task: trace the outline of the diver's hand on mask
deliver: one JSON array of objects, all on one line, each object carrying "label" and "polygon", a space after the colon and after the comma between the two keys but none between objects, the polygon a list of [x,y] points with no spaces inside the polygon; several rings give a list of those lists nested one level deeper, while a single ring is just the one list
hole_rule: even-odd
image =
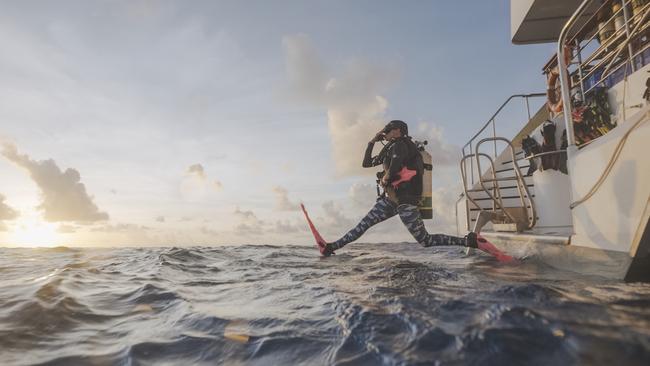
[{"label": "diver's hand on mask", "polygon": [[371,141],[372,143],[382,141],[385,137],[385,132],[384,134],[383,130],[380,130],[374,137]]}]

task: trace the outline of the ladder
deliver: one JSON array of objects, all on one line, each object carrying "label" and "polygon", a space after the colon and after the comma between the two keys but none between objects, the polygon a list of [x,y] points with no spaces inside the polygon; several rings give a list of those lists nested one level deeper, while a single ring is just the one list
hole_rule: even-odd
[{"label": "ladder", "polygon": [[[492,222],[495,231],[501,231],[520,232],[531,229],[535,226],[537,219],[535,205],[523,175],[517,162],[517,154],[511,141],[503,137],[487,137],[477,143],[473,152],[463,156],[460,162],[461,175],[465,197],[476,207],[480,210],[473,228],[473,232],[479,232],[488,222]],[[510,160],[507,164],[512,163],[512,168],[505,171],[512,172],[512,176],[498,177],[495,163],[491,156],[480,152],[480,146],[488,141],[496,144],[497,140],[507,144],[507,148],[502,154],[510,153]],[[502,188],[499,183],[514,182],[518,195],[518,205],[508,205],[504,204]],[[467,171],[466,167],[467,161],[476,166],[479,173],[479,182],[472,187],[468,187]],[[491,208],[482,207],[475,199],[478,192],[485,193],[491,201]],[[481,163],[482,158],[489,160],[490,168],[486,173],[482,174]]]}]

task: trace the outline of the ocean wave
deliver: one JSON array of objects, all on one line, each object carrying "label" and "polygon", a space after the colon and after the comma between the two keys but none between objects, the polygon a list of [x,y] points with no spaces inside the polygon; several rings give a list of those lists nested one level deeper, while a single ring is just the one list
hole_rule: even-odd
[{"label": "ocean wave", "polygon": [[353,244],[331,258],[320,258],[313,246],[251,246],[172,248],[79,249],[32,250],[0,249],[0,265],[6,278],[0,286],[0,359],[4,365],[191,364],[237,364],[256,365],[283,364],[389,365],[468,364],[611,364],[650,364],[650,285],[606,283],[537,265],[534,260],[507,268],[488,257],[466,256],[457,250],[421,248],[415,244],[384,244]]}]

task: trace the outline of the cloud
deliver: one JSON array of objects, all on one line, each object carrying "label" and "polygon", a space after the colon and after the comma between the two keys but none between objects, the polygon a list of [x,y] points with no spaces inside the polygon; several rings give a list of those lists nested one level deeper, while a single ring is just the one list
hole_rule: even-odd
[{"label": "cloud", "polygon": [[285,50],[287,75],[291,84],[293,90],[296,97],[300,98],[307,102],[311,102],[319,104],[325,102],[325,87],[328,81],[325,69],[316,50],[308,36],[302,34],[297,35],[283,37],[283,45]]},{"label": "cloud", "polygon": [[297,223],[286,220],[277,220],[271,230],[276,233],[283,234],[291,233],[295,233],[303,231],[306,231],[306,225],[301,225]]},{"label": "cloud", "polygon": [[233,213],[241,218],[245,220],[256,220],[257,218],[255,214],[251,211],[250,210],[244,211],[240,210],[239,206],[238,208],[237,206],[235,210]]},{"label": "cloud", "polygon": [[273,187],[273,191],[276,197],[275,210],[280,211],[295,211],[299,210],[299,206],[295,203],[290,201],[288,197],[288,191],[284,188],[280,186]]},{"label": "cloud", "polygon": [[212,229],[209,228],[205,226],[201,226],[200,228],[200,232],[205,235],[212,236],[219,236],[221,233],[219,231]]},{"label": "cloud", "polygon": [[218,192],[223,189],[223,185],[221,181],[217,180],[210,180],[202,164],[198,163],[189,166],[186,170],[184,179],[181,181],[180,190],[181,194],[186,200],[193,201],[200,201],[205,199],[210,192]]},{"label": "cloud", "polygon": [[190,166],[189,166],[187,170],[187,174],[190,175],[196,176],[198,178],[202,180],[206,179],[205,171],[202,165],[200,164],[194,164]]},{"label": "cloud", "polygon": [[5,220],[12,220],[18,217],[19,216],[19,212],[11,207],[4,203],[5,197],[4,195],[0,194],[0,221]]},{"label": "cloud", "polygon": [[[389,120],[386,115],[388,102],[383,95],[399,78],[399,72],[394,68],[376,65],[360,60],[353,60],[347,63],[342,71],[337,76],[327,70],[308,36],[301,34],[283,37],[283,44],[285,51],[286,69],[292,97],[327,109],[328,124],[337,176],[371,175],[374,171],[360,167],[367,141]],[[428,148],[434,157],[435,163],[441,165],[456,164],[459,148],[444,142],[441,129],[432,124],[423,123],[410,131],[418,139],[427,139],[430,143]]]},{"label": "cloud", "polygon": [[343,214],[343,207],[335,202],[330,200],[323,203],[322,208],[325,214],[325,224],[331,227],[336,228],[340,231],[341,227],[345,228],[350,227],[354,222]]},{"label": "cloud", "polygon": [[63,224],[59,225],[56,231],[58,233],[75,233],[77,229],[76,227],[71,225],[70,225]]},{"label": "cloud", "polygon": [[373,205],[377,198],[376,185],[372,184],[354,183],[349,187],[348,194],[350,201],[355,207],[367,209]]},{"label": "cloud", "polygon": [[31,178],[38,186],[42,194],[43,201],[38,207],[43,213],[45,220],[51,222],[71,221],[82,222],[92,222],[108,220],[108,214],[100,211],[93,201],[93,197],[87,194],[85,185],[81,181],[81,176],[77,170],[69,168],[62,172],[53,159],[38,161],[33,160],[27,155],[19,154],[16,147],[9,143],[3,143],[2,155],[17,165],[27,170]]},{"label": "cloud", "polygon": [[[173,233],[156,230],[155,231],[150,227],[142,225],[127,223],[117,223],[113,224],[107,224],[95,225],[89,229],[90,233],[86,233],[87,237],[80,243],[87,246],[89,242],[95,245],[112,245],[143,246],[160,245],[162,241],[169,244],[173,243],[175,238]],[[77,232],[77,234],[82,236],[85,234]]]},{"label": "cloud", "polygon": [[283,37],[286,61],[286,66],[291,92],[294,97],[327,108],[328,123],[337,175],[342,176],[366,174],[372,173],[362,169],[361,164],[365,144],[386,122],[385,113],[389,103],[381,94],[398,79],[398,74],[393,68],[381,67],[358,60],[349,61],[341,74],[333,77],[329,76],[308,36],[302,34]]},{"label": "cloud", "polygon": [[151,229],[147,226],[124,223],[119,223],[117,224],[108,224],[94,227],[90,230],[93,232],[116,233],[124,233],[143,232]]},{"label": "cloud", "polygon": [[459,192],[461,192],[461,188],[458,186],[449,186],[433,190],[432,194],[433,216],[433,222],[428,227],[431,232],[455,233],[456,225],[456,215],[455,210]]},{"label": "cloud", "polygon": [[241,220],[234,228],[234,233],[238,235],[247,236],[256,236],[261,235],[265,233],[264,227],[266,223],[258,218],[254,212],[249,210],[243,212],[238,206],[233,213]]},{"label": "cloud", "polygon": [[156,223],[157,222],[164,223],[165,221],[165,217],[163,216],[159,216],[155,218]]},{"label": "cloud", "polygon": [[421,122],[417,127],[417,136],[422,140],[429,141],[425,148],[432,156],[434,165],[441,165],[448,166],[457,164],[460,159],[461,153],[460,148],[457,146],[446,142],[444,137],[442,128],[431,123]]},{"label": "cloud", "polygon": [[212,188],[217,191],[219,191],[223,189],[223,185],[222,182],[218,181],[219,180],[214,180],[212,183]]}]

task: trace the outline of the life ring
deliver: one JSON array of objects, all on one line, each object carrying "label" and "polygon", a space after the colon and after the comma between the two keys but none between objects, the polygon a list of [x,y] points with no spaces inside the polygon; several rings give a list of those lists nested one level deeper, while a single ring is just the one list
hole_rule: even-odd
[{"label": "life ring", "polygon": [[561,91],[557,91],[559,84],[559,72],[557,66],[548,73],[547,82],[547,107],[554,117],[563,111],[563,103],[561,95]]},{"label": "life ring", "polygon": [[[559,82],[559,66],[560,65],[556,66],[548,72],[547,77],[547,107],[553,116],[557,116],[559,114],[563,112],[563,102]],[[564,59],[566,67],[568,67],[570,61],[571,55],[571,48],[565,45],[564,50]]]}]

